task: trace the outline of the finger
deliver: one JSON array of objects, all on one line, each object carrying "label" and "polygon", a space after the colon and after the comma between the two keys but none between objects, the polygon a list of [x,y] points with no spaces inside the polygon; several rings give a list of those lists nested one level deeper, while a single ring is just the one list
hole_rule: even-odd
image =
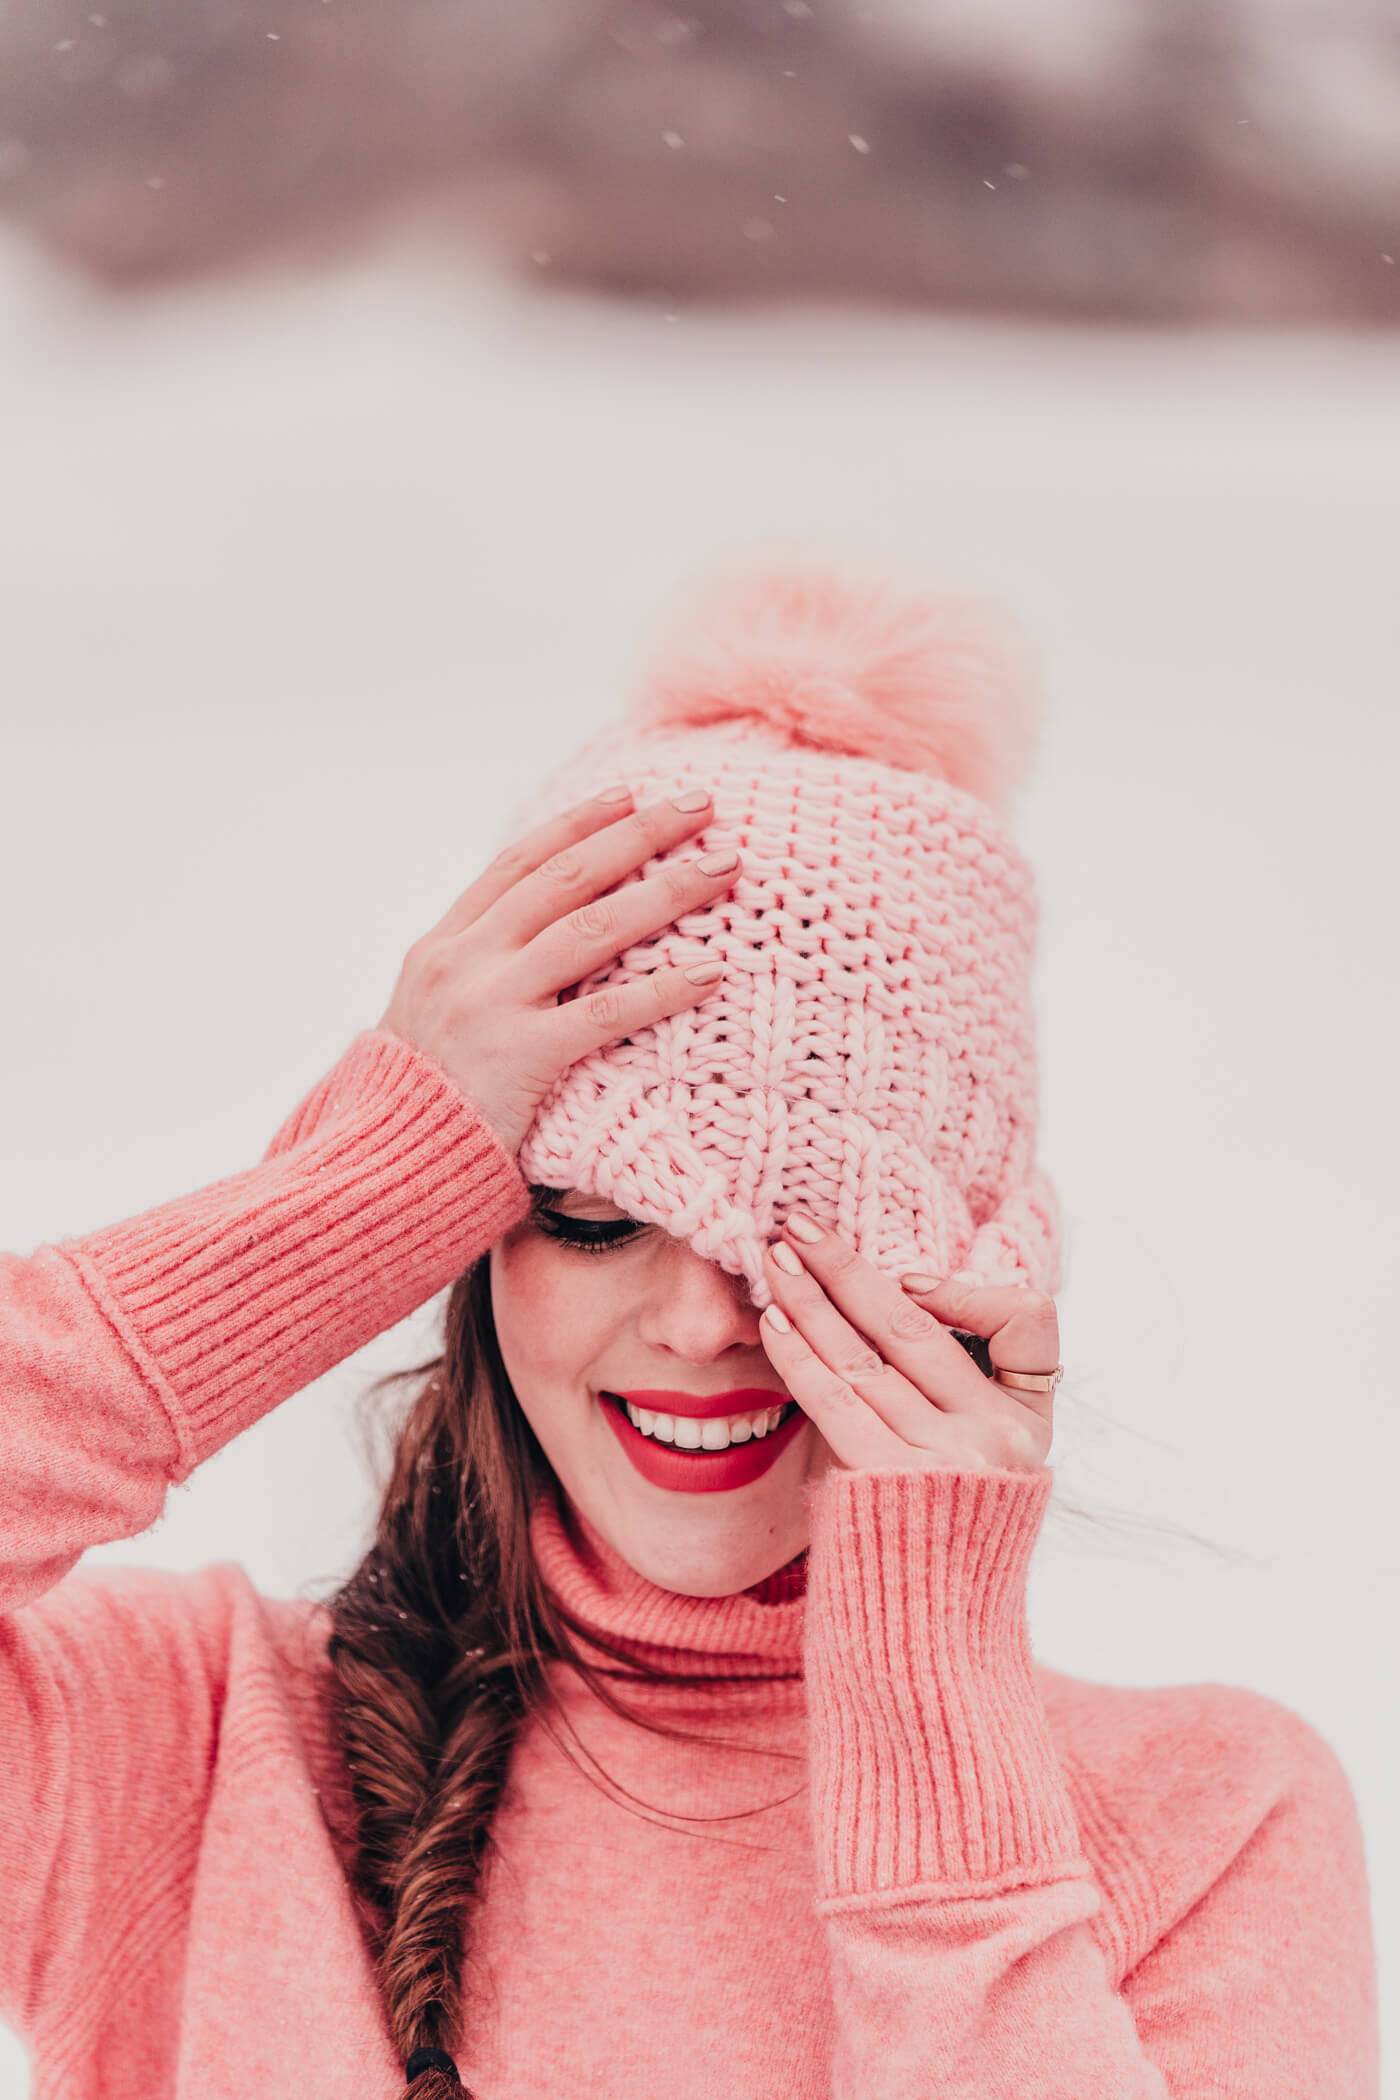
[{"label": "finger", "polygon": [[988,1339],[992,1363],[1002,1369],[1039,1373],[1053,1371],[1059,1363],[1060,1339],[1056,1299],[1027,1285],[976,1286],[950,1278],[931,1290],[911,1291],[905,1283],[905,1294],[949,1324]]},{"label": "finger", "polygon": [[849,1468],[899,1467],[909,1462],[908,1442],[891,1430],[860,1392],[825,1363],[793,1323],[784,1328],[778,1322],[788,1317],[780,1307],[769,1306],[760,1317],[760,1333],[765,1348],[786,1389],[814,1425],[838,1461]]},{"label": "finger", "polygon": [[671,861],[654,875],[583,906],[537,937],[524,952],[517,983],[526,1000],[552,995],[596,971],[606,971],[627,949],[649,940],[690,913],[701,911],[734,886],[740,871],[739,855],[731,850],[692,860]]},{"label": "finger", "polygon": [[715,973],[699,983],[687,978],[684,967],[667,965],[631,981],[612,981],[581,997],[568,1001],[541,1018],[549,1055],[560,1070],[610,1041],[638,1034],[669,1014],[697,1005],[717,989],[723,978],[723,968],[712,960],[691,966]]},{"label": "finger", "polygon": [[[883,1424],[907,1445],[929,1445],[932,1427],[944,1405],[940,1389],[927,1382],[927,1365],[923,1383],[909,1378],[871,1338],[882,1324],[879,1312],[867,1309],[864,1319],[846,1319],[813,1273],[803,1268],[795,1275],[782,1265],[785,1257],[797,1251],[781,1240],[768,1249],[767,1278],[775,1298],[813,1352],[838,1381],[851,1387],[875,1412]],[[848,1250],[875,1283],[890,1283],[891,1301],[901,1298],[897,1288]],[[956,1375],[964,1378],[969,1368],[964,1353],[944,1334],[942,1342],[962,1364]],[[848,1302],[859,1296],[869,1309],[879,1294],[858,1288],[848,1293]],[[977,1379],[985,1394],[988,1382]]]},{"label": "finger", "polygon": [[445,936],[462,932],[475,923],[503,895],[556,854],[565,853],[595,833],[617,824],[631,809],[631,791],[626,789],[619,799],[588,798],[562,814],[545,821],[496,855],[487,867],[455,901],[431,932]]},{"label": "finger", "polygon": [[714,808],[707,790],[696,790],[705,796],[701,808],[684,810],[677,805],[690,797],[652,803],[548,856],[501,894],[483,917],[482,931],[510,949],[519,949],[552,931],[580,908],[596,912],[605,892],[655,858],[665,855],[710,820]]},{"label": "finger", "polygon": [[[922,1401],[953,1412],[985,1407],[988,1382],[945,1326],[901,1289],[896,1279],[876,1269],[836,1233],[823,1231],[799,1212],[787,1218],[782,1242],[801,1258],[812,1279],[840,1314],[865,1335],[881,1356],[914,1385]],[[803,1234],[793,1230],[796,1222],[804,1227]],[[804,1236],[808,1229],[817,1235],[810,1240]]]},{"label": "finger", "polygon": [[[979,1286],[951,1280],[928,1290],[906,1293],[959,1328],[985,1336],[993,1369],[1046,1373],[1058,1367],[1060,1342],[1055,1299],[1026,1285]],[[1007,1403],[1047,1424],[1054,1420],[1054,1392],[1019,1390],[997,1384],[993,1388]]]}]

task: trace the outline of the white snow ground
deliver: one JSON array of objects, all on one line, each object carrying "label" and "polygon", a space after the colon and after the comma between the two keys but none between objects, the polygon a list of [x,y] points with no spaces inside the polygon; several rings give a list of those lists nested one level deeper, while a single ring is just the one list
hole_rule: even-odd
[{"label": "white snow ground", "polygon": [[[643,621],[712,552],[773,530],[900,556],[1005,599],[1040,640],[1050,704],[1042,763],[1019,827],[1042,875],[1043,1152],[1071,1221],[1056,1473],[1062,1496],[1196,1532],[1223,1549],[1051,1515],[1033,1576],[1033,1641],[1055,1667],[1114,1682],[1242,1682],[1300,1710],[1337,1748],[1357,1790],[1370,1850],[1388,2037],[1395,2035],[1400,1899],[1396,1338],[1395,956],[1400,368],[1389,340],[1096,334],[833,312],[684,316],[535,297],[481,277],[452,287],[405,251],[334,275],[108,310],[11,250],[0,255],[4,503],[0,513],[5,1069],[0,1099],[0,1243],[20,1249],[108,1222],[251,1163],[298,1096],[383,1007],[404,949],[480,867],[505,800],[614,706]],[[176,1493],[155,1532],[93,1557],[177,1567],[236,1557],[271,1591],[321,1585],[350,1566],[372,1507],[353,1411],[368,1374],[423,1353],[418,1320],[282,1407]],[[26,2091],[23,2049],[0,2042],[0,2097]]]}]

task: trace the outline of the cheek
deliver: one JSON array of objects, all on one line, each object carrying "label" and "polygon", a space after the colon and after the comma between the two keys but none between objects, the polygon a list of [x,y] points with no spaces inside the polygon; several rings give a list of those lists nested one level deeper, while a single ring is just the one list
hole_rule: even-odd
[{"label": "cheek", "polygon": [[607,1257],[568,1256],[536,1233],[508,1236],[490,1251],[493,1314],[502,1358],[521,1405],[533,1424],[537,1408],[547,1408],[551,1397],[577,1392],[606,1335],[605,1295],[591,1274]]}]

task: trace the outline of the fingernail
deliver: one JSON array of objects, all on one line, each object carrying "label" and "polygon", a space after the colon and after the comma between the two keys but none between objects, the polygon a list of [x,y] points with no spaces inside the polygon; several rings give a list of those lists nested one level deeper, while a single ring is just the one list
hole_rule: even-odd
[{"label": "fingernail", "polygon": [[911,1272],[900,1277],[901,1288],[916,1293],[925,1293],[937,1290],[939,1283],[939,1279],[917,1272]]},{"label": "fingernail", "polygon": [[684,972],[687,979],[696,983],[709,983],[714,981],[722,974],[723,964],[717,961],[706,961],[687,967]]},{"label": "fingernail", "polygon": [[737,866],[739,858],[737,851],[728,850],[715,852],[697,860],[696,865],[700,872],[708,876],[718,875]]},{"label": "fingernail", "polygon": [[697,811],[707,805],[711,798],[707,792],[696,789],[672,800],[672,806],[683,812]]},{"label": "fingernail", "polygon": [[822,1236],[821,1229],[807,1214],[795,1210],[786,1220],[787,1229],[798,1239],[809,1243],[819,1240]]},{"label": "fingernail", "polygon": [[779,1268],[792,1275],[799,1275],[802,1271],[802,1263],[795,1251],[784,1242],[776,1242],[771,1249],[772,1259]]},{"label": "fingernail", "polygon": [[630,787],[625,782],[617,782],[602,790],[598,793],[595,799],[607,803],[618,802],[629,799],[631,795]]},{"label": "fingernail", "polygon": [[774,1304],[770,1304],[764,1311],[762,1317],[766,1319],[773,1328],[780,1332],[787,1333],[791,1331],[791,1323],[781,1309]]}]

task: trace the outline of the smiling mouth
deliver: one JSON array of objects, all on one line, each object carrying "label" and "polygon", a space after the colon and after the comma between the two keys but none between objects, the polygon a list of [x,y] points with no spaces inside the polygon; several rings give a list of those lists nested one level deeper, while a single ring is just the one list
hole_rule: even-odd
[{"label": "smiling mouth", "polygon": [[752,1410],[735,1416],[706,1419],[639,1408],[611,1391],[602,1393],[602,1398],[623,1414],[638,1433],[680,1454],[708,1455],[747,1443],[764,1441],[798,1410],[796,1401],[785,1400],[766,1410]]}]

